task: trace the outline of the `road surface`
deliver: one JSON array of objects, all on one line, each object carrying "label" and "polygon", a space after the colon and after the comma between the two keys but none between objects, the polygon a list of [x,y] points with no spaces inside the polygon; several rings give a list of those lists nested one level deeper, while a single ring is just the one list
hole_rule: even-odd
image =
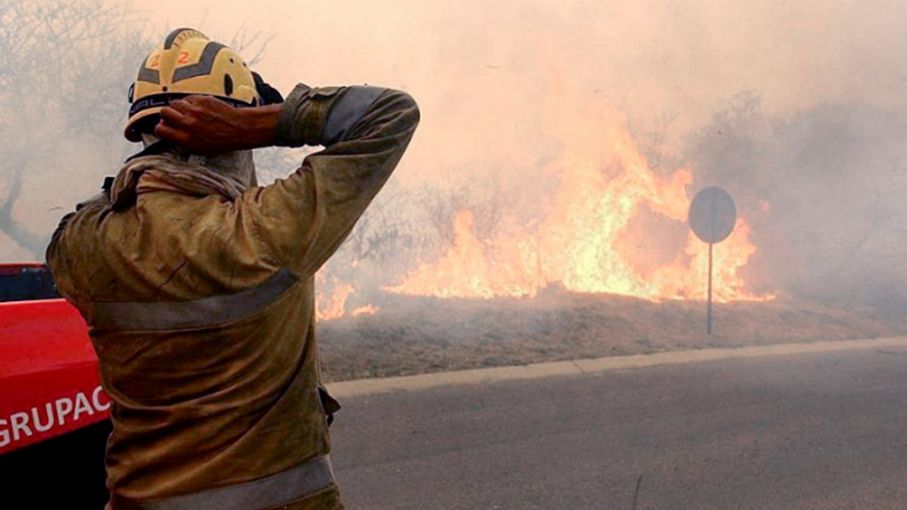
[{"label": "road surface", "polygon": [[333,430],[335,468],[348,509],[699,509],[907,509],[907,347],[738,359],[634,369],[590,375],[566,376],[345,398]]}]

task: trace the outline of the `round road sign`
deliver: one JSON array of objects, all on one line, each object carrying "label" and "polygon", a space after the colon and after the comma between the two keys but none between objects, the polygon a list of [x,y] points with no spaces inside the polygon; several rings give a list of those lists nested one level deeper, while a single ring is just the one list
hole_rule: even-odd
[{"label": "round road sign", "polygon": [[697,193],[690,206],[688,218],[690,227],[701,240],[707,243],[718,243],[727,238],[733,230],[736,220],[736,208],[732,198],[724,189],[717,187],[708,187]]}]

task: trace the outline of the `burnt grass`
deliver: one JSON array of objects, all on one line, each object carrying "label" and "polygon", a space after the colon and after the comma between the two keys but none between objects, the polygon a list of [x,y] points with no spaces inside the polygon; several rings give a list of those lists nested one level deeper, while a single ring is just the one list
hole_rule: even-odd
[{"label": "burnt grass", "polygon": [[529,299],[466,300],[387,295],[380,301],[378,314],[323,321],[318,324],[319,348],[325,380],[334,381],[574,359],[692,349],[867,338],[907,335],[907,316],[882,314],[874,310],[784,299],[767,302],[736,302],[715,304],[712,336],[705,333],[705,303],[698,301],[666,301],[659,303],[623,296],[554,291]]}]

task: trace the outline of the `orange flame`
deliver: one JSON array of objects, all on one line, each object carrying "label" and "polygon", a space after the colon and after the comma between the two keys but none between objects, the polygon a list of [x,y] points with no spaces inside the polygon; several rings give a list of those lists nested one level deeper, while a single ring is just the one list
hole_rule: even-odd
[{"label": "orange flame", "polygon": [[355,317],[365,315],[374,315],[380,309],[372,304],[368,304],[354,309],[350,312],[350,316]]},{"label": "orange flame", "polygon": [[[469,210],[460,210],[454,221],[454,241],[452,247],[435,262],[423,265],[406,277],[402,283],[384,289],[399,293],[442,297],[489,298],[503,296],[520,297],[533,296],[550,284],[560,284],[571,291],[621,294],[653,300],[668,299],[705,299],[709,247],[688,232],[685,249],[669,262],[644,275],[635,268],[630,257],[621,252],[619,241],[642,206],[671,220],[685,223],[690,201],[685,189],[692,181],[690,170],[680,169],[665,180],[659,178],[639,151],[632,137],[623,129],[616,129],[607,138],[605,158],[582,148],[568,151],[569,158],[555,163],[549,170],[561,172],[561,181],[550,211],[537,229],[498,236],[488,242],[477,239],[473,229],[473,216]],[[757,249],[749,239],[750,229],[744,219],[738,219],[735,230],[727,240],[714,246],[714,298],[719,301],[738,300],[768,300],[774,296],[751,294],[738,272]]]},{"label": "orange flame", "polygon": [[316,296],[316,320],[328,320],[342,317],[344,314],[346,302],[350,295],[354,292],[354,288],[346,282],[333,281],[333,290],[328,294],[321,289],[324,279],[320,273],[316,276],[316,280],[319,285],[319,291]]},{"label": "orange flame", "polygon": [[338,319],[348,315],[354,317],[364,315],[373,315],[380,309],[372,304],[363,305],[348,311],[349,298],[357,291],[354,286],[335,277],[326,277],[320,271],[316,276],[316,319],[320,321]]}]

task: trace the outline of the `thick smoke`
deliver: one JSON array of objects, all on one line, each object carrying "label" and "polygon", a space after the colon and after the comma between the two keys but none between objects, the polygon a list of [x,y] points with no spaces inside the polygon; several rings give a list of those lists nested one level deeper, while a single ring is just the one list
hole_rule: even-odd
[{"label": "thick smoke", "polygon": [[[326,286],[341,279],[361,290],[351,298],[354,306],[370,301],[422,261],[430,261],[450,245],[453,216],[461,207],[474,210],[476,236],[486,240],[516,227],[529,228],[543,213],[559,178],[543,170],[581,137],[596,140],[588,131],[596,122],[573,123],[569,119],[598,108],[613,111],[638,139],[651,164],[667,172],[687,165],[695,178],[689,193],[707,184],[725,186],[735,197],[758,249],[744,273],[754,289],[798,297],[900,306],[907,275],[898,262],[907,237],[902,224],[905,191],[903,135],[907,130],[903,17],[890,15],[900,3],[813,2],[727,5],[706,1],[653,0],[645,2],[494,2],[476,9],[443,2],[346,3],[295,10],[276,0],[247,15],[247,28],[276,34],[258,69],[285,91],[297,80],[318,84],[370,82],[409,90],[420,102],[424,121],[400,169],[322,276]],[[40,1],[0,1],[1,43],[9,46],[0,51],[0,156],[0,262],[38,258],[59,216],[92,193],[129,150],[119,132],[126,106],[125,92],[139,59],[170,26],[199,25],[212,36],[228,40],[239,25],[225,1],[210,10],[174,0],[137,3],[135,11],[102,0]],[[258,159],[268,179],[290,171],[301,156],[270,152]],[[670,255],[656,253],[640,264],[671,260]],[[657,218],[639,225],[661,230]],[[568,121],[557,122],[558,107]]]},{"label": "thick smoke", "polygon": [[0,2],[0,137],[0,253],[1,262],[43,260],[44,247],[59,218],[78,202],[98,192],[104,178],[130,150],[121,132],[127,102],[128,76],[135,72],[136,64],[147,51],[147,41],[130,30],[142,26],[124,6],[107,7],[100,1],[18,1]]},{"label": "thick smoke", "polygon": [[861,103],[821,103],[789,116],[772,116],[763,110],[758,95],[740,94],[689,141],[688,156],[695,169],[696,185],[721,184],[730,190],[753,227],[754,241],[760,248],[747,269],[747,276],[764,289],[781,289],[794,296],[835,300],[852,304],[860,302],[902,310],[907,301],[907,270],[902,260],[907,246],[907,229],[903,226],[907,215],[907,145],[903,142],[907,129],[907,115]]}]

